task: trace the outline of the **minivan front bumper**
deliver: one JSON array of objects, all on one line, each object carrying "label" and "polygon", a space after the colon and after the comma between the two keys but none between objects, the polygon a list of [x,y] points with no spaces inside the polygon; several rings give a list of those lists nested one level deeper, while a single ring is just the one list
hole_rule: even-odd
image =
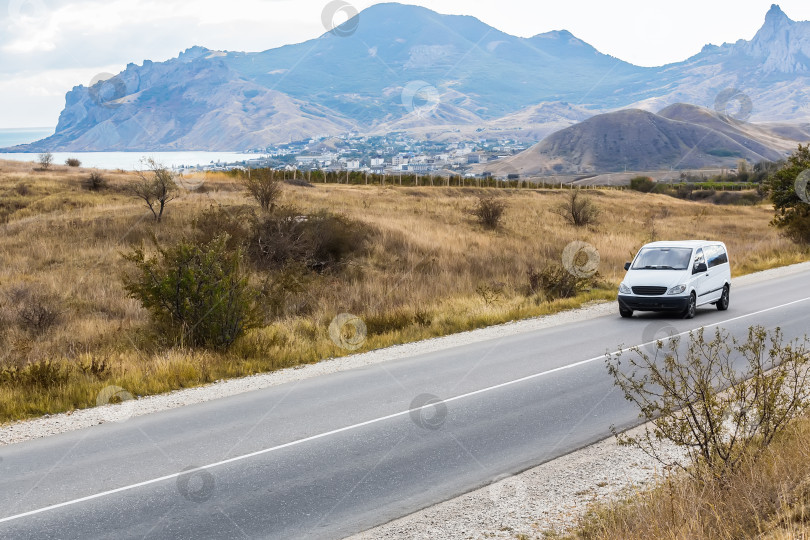
[{"label": "minivan front bumper", "polygon": [[618,295],[618,301],[621,307],[634,311],[685,311],[688,306],[689,296],[646,296]]}]

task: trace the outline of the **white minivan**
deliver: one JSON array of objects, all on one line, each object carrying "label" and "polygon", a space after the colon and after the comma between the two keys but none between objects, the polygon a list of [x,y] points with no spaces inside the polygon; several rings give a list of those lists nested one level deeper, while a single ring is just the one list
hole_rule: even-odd
[{"label": "white minivan", "polygon": [[718,241],[689,240],[685,241],[662,241],[650,243],[642,247],[632,262],[625,264],[626,276],[619,288],[618,300],[621,317],[632,317],[634,311],[672,311],[686,318],[694,318],[697,306],[712,304],[722,311],[728,309],[730,296],[731,276],[729,260],[725,244]]}]

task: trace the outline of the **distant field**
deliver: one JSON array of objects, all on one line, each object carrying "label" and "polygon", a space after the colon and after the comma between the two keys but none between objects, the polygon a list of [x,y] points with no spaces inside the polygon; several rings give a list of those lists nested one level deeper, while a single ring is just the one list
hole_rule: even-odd
[{"label": "distant field", "polygon": [[[654,238],[718,238],[728,244],[735,275],[810,259],[810,255],[784,239],[768,224],[773,214],[769,206],[719,206],[627,191],[586,190],[602,211],[597,227],[577,230],[551,211],[568,197],[568,190],[491,189],[473,188],[318,185],[314,187],[284,186],[284,204],[293,204],[305,213],[325,208],[360,222],[370,230],[370,244],[360,257],[339,270],[300,278],[305,290],[279,316],[241,338],[227,353],[185,348],[164,338],[139,303],[126,297],[120,278],[126,266],[121,256],[153,235],[164,245],[195,234],[195,218],[212,204],[236,211],[252,205],[239,185],[226,175],[209,175],[200,191],[180,191],[180,197],[168,205],[163,224],[155,225],[145,207],[123,189],[133,176],[126,173],[106,173],[110,188],[92,193],[81,186],[89,172],[60,166],[49,172],[35,172],[29,164],[0,161],[0,422],[94,405],[101,389],[114,384],[137,396],[202,384],[219,379],[313,362],[349,353],[331,342],[327,327],[338,313],[352,313],[365,321],[369,334],[359,351],[550,313],[592,301],[613,299],[624,265],[641,245]],[[601,257],[596,286],[574,298],[550,302],[528,291],[527,269],[560,262],[564,248],[573,241],[588,242]],[[482,192],[501,198],[508,204],[503,226],[495,232],[483,229],[467,211]],[[13,370],[29,373],[22,380]]]}]

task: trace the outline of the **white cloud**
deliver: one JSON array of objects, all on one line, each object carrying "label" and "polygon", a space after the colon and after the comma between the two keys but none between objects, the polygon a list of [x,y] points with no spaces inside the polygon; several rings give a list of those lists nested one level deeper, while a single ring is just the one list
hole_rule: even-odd
[{"label": "white cloud", "polygon": [[87,85],[96,74],[103,71],[114,72],[120,71],[120,66],[103,66],[90,68],[57,70],[52,70],[42,73],[21,75],[13,79],[0,79],[0,128],[17,127],[31,127],[54,126],[65,101],[65,93],[79,84]]}]

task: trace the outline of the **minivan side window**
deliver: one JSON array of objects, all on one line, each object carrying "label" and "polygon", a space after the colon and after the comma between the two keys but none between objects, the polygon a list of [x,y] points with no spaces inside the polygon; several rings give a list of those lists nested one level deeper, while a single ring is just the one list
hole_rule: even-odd
[{"label": "minivan side window", "polygon": [[706,255],[707,260],[708,258],[708,268],[710,268],[724,264],[728,262],[728,258],[726,252],[722,246],[716,245],[714,246],[710,246],[705,249]]},{"label": "minivan side window", "polygon": [[708,246],[704,248],[704,251],[707,263],[707,267],[711,268],[719,264],[716,262],[719,256],[718,246]]}]

